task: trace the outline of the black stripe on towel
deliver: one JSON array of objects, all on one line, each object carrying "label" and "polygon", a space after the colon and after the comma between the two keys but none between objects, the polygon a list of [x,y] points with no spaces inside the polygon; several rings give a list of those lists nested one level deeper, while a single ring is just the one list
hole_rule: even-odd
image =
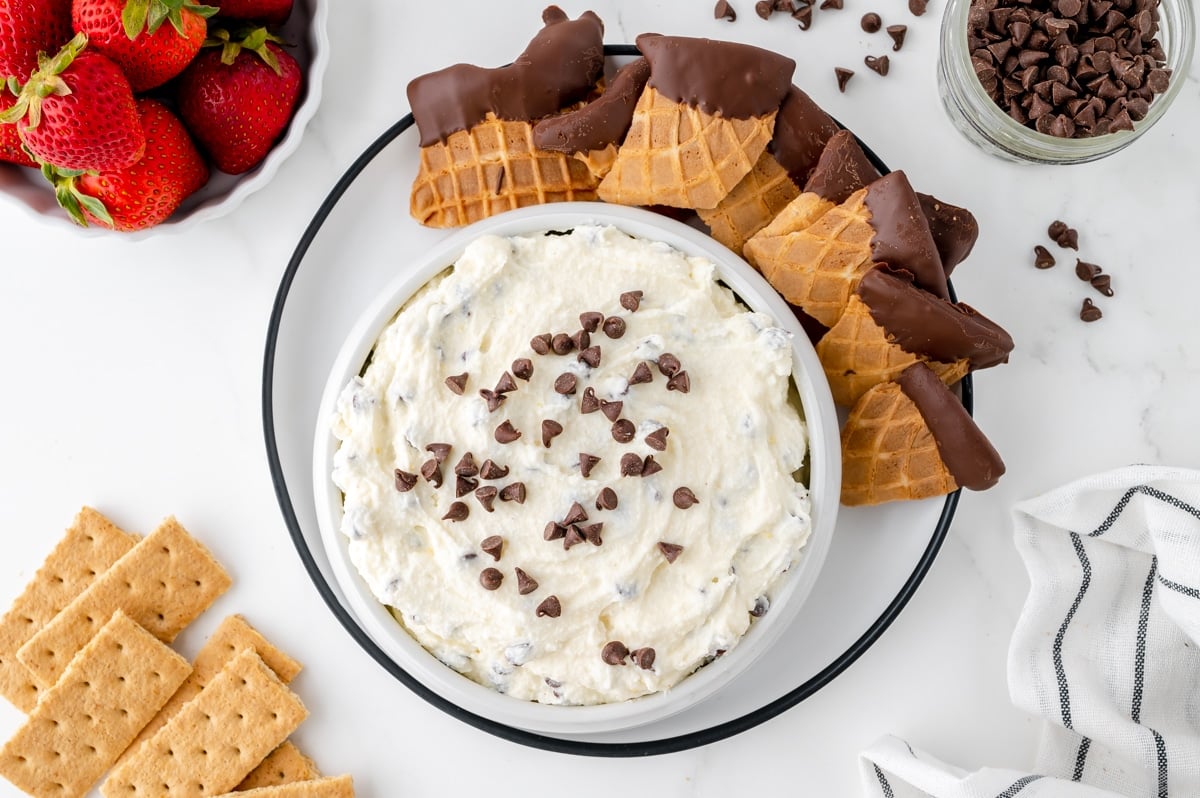
[{"label": "black stripe on towel", "polygon": [[884,798],[895,798],[894,793],[886,777],[877,764],[873,764],[874,770],[880,786]]},{"label": "black stripe on towel", "polygon": [[1042,775],[1030,775],[1021,778],[1015,782],[1003,792],[997,795],[996,798],[1013,798],[1027,786],[1031,783],[1045,777]]},{"label": "black stripe on towel", "polygon": [[1079,782],[1082,778],[1091,742],[1090,738],[1083,737],[1078,750],[1074,770],[1072,776],[1072,781]]},{"label": "black stripe on towel", "polygon": [[1107,532],[1123,512],[1133,496],[1140,493],[1162,501],[1200,519],[1200,510],[1173,496],[1147,485],[1138,485],[1127,490],[1104,521],[1094,530],[1088,533],[1088,537],[1097,537]]},{"label": "black stripe on towel", "polygon": [[1143,695],[1146,640],[1153,587],[1157,571],[1157,557],[1152,557],[1151,567],[1144,585],[1138,622],[1135,655],[1133,692],[1131,704],[1131,719],[1136,723],[1140,723],[1140,714]]},{"label": "black stripe on towel", "polygon": [[1167,754],[1165,742],[1161,735],[1153,729],[1146,727],[1152,734],[1155,741],[1157,761],[1157,785],[1158,789],[1157,794],[1158,798],[1169,798],[1168,785],[1168,773]]},{"label": "black stripe on towel", "polygon": [[1195,599],[1200,599],[1200,590],[1180,584],[1159,575],[1158,580],[1160,584],[1169,589]]},{"label": "black stripe on towel", "polygon": [[1062,658],[1062,645],[1069,626],[1091,582],[1092,569],[1089,560],[1083,547],[1080,535],[1076,533],[1070,533],[1070,538],[1083,572],[1083,577],[1077,594],[1055,637],[1052,648],[1052,657],[1059,689],[1060,709],[1063,725],[1068,729],[1073,729],[1071,711],[1069,686]]}]

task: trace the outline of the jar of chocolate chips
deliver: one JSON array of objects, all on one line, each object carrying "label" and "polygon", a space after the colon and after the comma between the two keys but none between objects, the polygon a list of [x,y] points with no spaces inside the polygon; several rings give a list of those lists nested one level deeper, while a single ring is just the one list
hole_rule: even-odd
[{"label": "jar of chocolate chips", "polygon": [[966,137],[990,153],[1015,161],[1061,164],[1089,162],[1127,147],[1161,117],[1182,87],[1192,58],[1195,29],[1194,0],[948,0],[942,25],[938,77],[943,104],[952,121]]}]

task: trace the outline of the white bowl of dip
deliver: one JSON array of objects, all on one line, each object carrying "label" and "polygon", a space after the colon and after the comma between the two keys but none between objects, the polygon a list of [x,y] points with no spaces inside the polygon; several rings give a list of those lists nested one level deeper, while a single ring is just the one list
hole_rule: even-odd
[{"label": "white bowl of dip", "polygon": [[[313,466],[314,492],[322,540],[335,578],[353,615],[382,650],[423,685],[465,710],[512,727],[549,734],[583,734],[616,731],[654,722],[697,705],[743,672],[785,632],[814,585],[831,541],[838,505],[841,478],[838,418],[816,353],[787,304],[748,263],[694,228],[645,210],[597,203],[563,203],[527,208],[495,216],[450,235],[438,245],[414,258],[361,315],[338,353],[325,388],[316,425]],[[714,264],[716,278],[750,310],[768,316],[772,325],[790,334],[793,384],[809,439],[805,461],[810,504],[808,537],[796,562],[771,586],[769,607],[727,651],[667,689],[627,700],[587,705],[557,705],[516,698],[464,676],[424,648],[377,597],[352,560],[347,536],[343,532],[343,495],[331,477],[340,443],[330,425],[345,387],[362,372],[382,334],[403,307],[429,283],[459,259],[470,244],[483,236],[528,236],[592,225],[613,227],[635,238],[664,244],[686,256],[705,258]],[[462,452],[456,450],[443,465],[447,483],[454,484],[454,464]],[[496,562],[511,583],[513,561]],[[462,498],[477,516],[484,515],[470,494]],[[471,381],[468,395],[490,386]],[[607,339],[598,331],[592,341],[603,346]],[[424,342],[413,342],[414,356],[419,356]],[[477,565],[494,565],[485,555]],[[655,371],[660,391],[665,378]],[[537,430],[527,429],[525,435],[536,438]],[[535,369],[545,367],[534,355]],[[644,641],[630,641],[630,649]]]}]

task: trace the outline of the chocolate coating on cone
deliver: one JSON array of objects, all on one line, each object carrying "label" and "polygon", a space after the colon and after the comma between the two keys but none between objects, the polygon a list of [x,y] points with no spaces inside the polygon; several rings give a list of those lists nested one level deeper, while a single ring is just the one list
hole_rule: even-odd
[{"label": "chocolate coating on cone", "polygon": [[532,121],[551,114],[583,98],[593,88],[603,71],[603,23],[592,11],[584,12],[577,20],[570,20],[558,6],[549,6],[543,13],[544,26],[521,55],[509,66],[490,69],[467,64],[459,64],[418,77],[409,83],[407,93],[411,109],[420,133],[420,145],[424,147],[443,141],[455,132],[469,129],[483,120],[490,111],[503,120]]},{"label": "chocolate coating on cone", "polygon": [[630,127],[636,105],[650,75],[649,62],[644,58],[640,58],[620,68],[611,84],[600,97],[580,109],[541,120],[533,128],[533,145],[540,149],[570,154],[604,149],[610,144],[619,144]]},{"label": "chocolate coating on cone", "polygon": [[935,440],[942,460],[958,485],[974,490],[984,490],[993,486],[1005,472],[1005,467],[998,453],[983,434],[957,398],[924,363],[916,363],[903,371],[896,380],[904,394],[912,400],[925,420]]},{"label": "chocolate coating on cone", "polygon": [[954,268],[969,256],[978,238],[979,232],[978,222],[970,211],[941,201],[930,195],[917,192],[917,196],[930,228],[930,231],[940,256],[945,274],[949,277]]},{"label": "chocolate coating on cone", "polygon": [[793,60],[775,52],[744,44],[699,38],[642,34],[636,38],[637,46],[651,64],[649,84],[669,99],[699,108],[706,113],[736,119],[745,119],[763,117],[779,109],[790,87],[795,65]]},{"label": "chocolate coating on cone", "polygon": [[835,122],[803,91],[792,85],[784,99],[776,118],[772,141],[768,144],[768,149],[797,185],[803,185],[816,165],[827,143],[839,130]]},{"label": "chocolate coating on cone", "polygon": [[840,204],[856,191],[880,178],[880,173],[869,160],[851,131],[842,130],[833,135],[825,145],[816,165],[803,188],[804,192],[811,192],[835,204]]},{"label": "chocolate coating on cone", "polygon": [[906,270],[913,274],[918,285],[944,299],[949,298],[945,274],[927,222],[912,187],[903,171],[895,171],[871,183],[867,188],[864,202],[871,215],[871,225],[876,232],[872,240],[872,256],[875,261],[886,263],[893,267]]},{"label": "chocolate coating on cone", "polygon": [[914,286],[909,273],[893,271],[884,267],[871,270],[864,275],[858,288],[858,293],[876,323],[884,329],[890,339],[906,351],[946,363],[967,359],[972,370],[1005,363],[1015,344],[1005,330],[967,305],[950,303]]}]

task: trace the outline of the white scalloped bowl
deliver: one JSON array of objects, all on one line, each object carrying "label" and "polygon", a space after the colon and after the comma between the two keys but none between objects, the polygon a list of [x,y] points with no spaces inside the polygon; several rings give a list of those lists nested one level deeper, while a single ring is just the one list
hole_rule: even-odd
[{"label": "white scalloped bowl", "polygon": [[306,77],[292,120],[280,139],[257,168],[241,175],[227,175],[213,168],[210,180],[199,190],[187,199],[171,217],[159,225],[144,231],[116,234],[106,229],[93,226],[85,228],[73,223],[56,202],[53,191],[37,170],[0,162],[0,201],[17,207],[56,226],[87,235],[117,235],[130,240],[158,233],[183,231],[197,224],[226,215],[240,205],[244,199],[267,185],[275,175],[284,161],[299,147],[305,128],[315,114],[321,98],[323,81],[330,57],[327,29],[329,6],[327,0],[295,0],[293,12],[280,31],[281,38],[293,45],[288,50],[298,61]]},{"label": "white scalloped bowl", "polygon": [[[465,710],[512,727],[551,734],[581,734],[617,731],[653,722],[685,710],[714,694],[745,670],[784,633],[812,589],[829,548],[839,503],[841,469],[838,420],[826,378],[811,344],[786,303],[754,269],[729,250],[694,228],[645,210],[598,203],[562,203],[513,211],[479,222],[453,234],[406,265],[358,319],[337,355],[321,399],[315,431],[313,468],[314,494],[321,536],[336,581],[350,611],[384,652],[422,684]],[[556,706],[521,700],[497,692],[454,671],[425,650],[373,595],[352,564],[345,537],[341,534],[342,496],[331,478],[334,455],[339,444],[329,428],[339,394],[351,378],[359,374],[380,334],[403,305],[431,279],[457,260],[470,242],[485,234],[506,236],[535,234],[589,223],[611,225],[633,236],[665,243],[686,254],[705,257],[716,263],[719,276],[749,308],[765,313],[793,336],[793,376],[809,433],[809,486],[812,506],[812,533],[800,558],[773,590],[770,612],[754,623],[736,646],[668,690],[627,701],[593,706]]]}]

